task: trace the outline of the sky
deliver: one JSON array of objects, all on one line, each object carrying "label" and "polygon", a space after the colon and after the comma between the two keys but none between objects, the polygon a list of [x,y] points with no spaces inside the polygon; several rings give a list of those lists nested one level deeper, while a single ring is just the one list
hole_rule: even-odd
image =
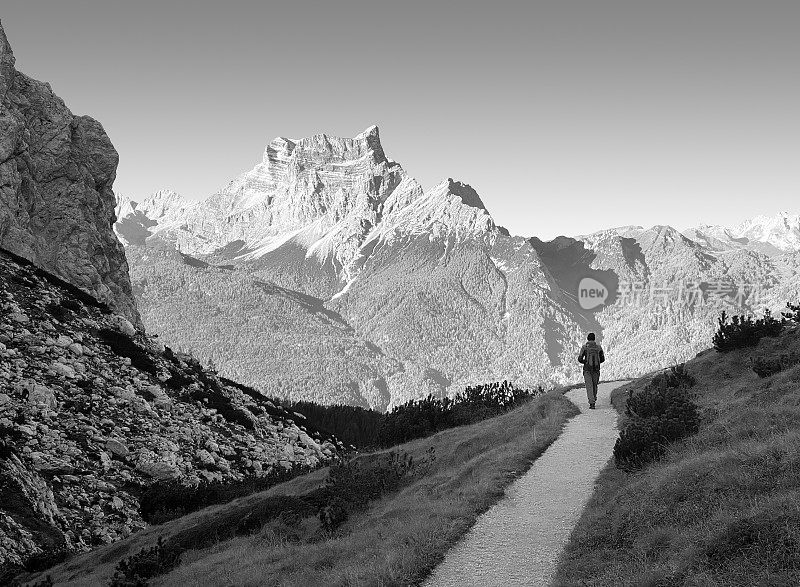
[{"label": "sky", "polygon": [[21,72],[50,83],[75,114],[89,114],[101,122],[121,156],[114,190],[140,200],[159,188],[170,188],[189,198],[204,198],[261,160],[265,145],[276,136],[296,138],[321,133],[352,137],[374,123],[380,127],[384,151],[427,188],[449,177],[472,184],[497,222],[515,234],[545,238],[586,233],[615,226],[669,224],[681,229],[701,223],[735,224],[755,214],[800,213],[800,2],[718,0],[555,1],[324,1],[84,0],[3,0],[0,16]]}]

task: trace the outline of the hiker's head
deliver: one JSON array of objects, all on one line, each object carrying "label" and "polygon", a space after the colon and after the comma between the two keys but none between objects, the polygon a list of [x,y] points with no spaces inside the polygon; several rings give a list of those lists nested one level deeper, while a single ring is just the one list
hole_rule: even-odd
[{"label": "hiker's head", "polygon": [[595,341],[596,338],[595,333],[591,332],[587,335],[587,340],[590,341]]}]

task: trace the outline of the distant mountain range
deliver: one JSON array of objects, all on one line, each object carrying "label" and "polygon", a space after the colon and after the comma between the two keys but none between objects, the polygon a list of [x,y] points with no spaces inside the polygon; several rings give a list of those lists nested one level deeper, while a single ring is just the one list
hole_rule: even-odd
[{"label": "distant mountain range", "polygon": [[734,227],[724,227],[716,225],[705,225],[683,232],[686,236],[714,250],[726,250],[742,248],[760,251],[770,255],[778,255],[782,253],[800,250],[800,215],[792,215],[786,212],[782,212],[775,216],[759,216],[745,221]]},{"label": "distant mountain range", "polygon": [[[223,372],[276,394],[325,402],[355,403],[380,408],[429,392],[443,393],[466,384],[501,379],[530,384],[572,381],[580,376],[574,356],[587,329],[601,332],[609,357],[604,377],[631,376],[687,358],[708,345],[715,317],[722,308],[749,312],[768,306],[777,309],[798,295],[799,216],[759,217],[733,228],[703,226],[682,233],[668,226],[618,228],[573,238],[563,236],[548,242],[512,234],[495,223],[478,194],[469,185],[450,179],[426,190],[385,154],[374,125],[352,139],[320,135],[298,140],[277,138],[267,146],[261,163],[203,201],[189,201],[170,191],[161,191],[138,203],[119,197],[115,231],[126,247],[134,290],[145,325],[171,345],[188,346]],[[606,303],[588,311],[579,298],[583,278],[604,285]]]}]

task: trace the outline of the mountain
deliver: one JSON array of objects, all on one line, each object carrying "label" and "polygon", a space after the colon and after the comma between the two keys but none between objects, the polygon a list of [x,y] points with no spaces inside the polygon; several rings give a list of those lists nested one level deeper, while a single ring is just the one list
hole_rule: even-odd
[{"label": "mountain", "polygon": [[29,260],[111,304],[135,324],[141,324],[131,290],[124,251],[111,229],[114,220],[115,198],[112,188],[118,161],[117,153],[100,124],[89,116],[74,116],[48,84],[34,80],[16,70],[14,55],[0,23],[0,176],[0,246]]},{"label": "mountain", "polygon": [[[562,242],[560,252],[552,252],[553,245],[539,242],[537,248],[565,292],[578,292],[577,278],[564,280],[564,275],[592,275],[612,291],[608,302],[592,313],[590,322],[602,336],[609,359],[603,372],[616,377],[629,377],[687,360],[709,345],[719,313],[724,310],[730,314],[761,312],[767,307],[776,313],[785,306],[786,301],[798,299],[797,253],[770,255],[751,249],[713,249],[688,237],[670,226],[625,227],[563,240],[570,243],[569,248]],[[571,257],[583,260],[576,268],[564,268],[564,260]]]},{"label": "mountain", "polygon": [[[587,330],[599,331],[608,352],[604,377],[630,377],[689,358],[708,344],[716,317],[724,309],[730,313],[780,309],[797,291],[797,253],[793,249],[796,221],[789,215],[749,221],[735,231],[705,228],[683,233],[669,226],[626,226],[548,242],[509,234],[495,223],[479,195],[469,185],[450,179],[425,190],[385,153],[374,125],[352,139],[319,135],[303,139],[278,138],[270,142],[260,163],[205,200],[188,201],[169,191],[158,192],[121,217],[114,227],[125,241],[144,321],[174,345],[191,344],[201,358],[214,360],[220,371],[281,395],[330,403],[341,401],[381,408],[428,393],[447,393],[477,381],[509,379],[530,385],[568,382],[580,376],[574,357]],[[330,313],[348,336],[320,350],[318,330],[307,320],[311,314],[286,305],[291,298]],[[610,293],[605,303],[588,311],[578,300],[581,279],[592,277]],[[282,291],[281,309],[258,292]],[[172,266],[164,266],[164,251],[180,252]],[[355,355],[342,349],[359,347],[375,351]],[[165,286],[179,274],[185,287]]]},{"label": "mountain", "polygon": [[[560,341],[578,333],[554,284],[530,243],[497,226],[477,193],[469,186],[450,178],[426,191],[384,152],[374,125],[352,139],[320,135],[298,140],[278,138],[268,144],[261,163],[206,200],[191,203],[161,192],[119,219],[115,229],[129,242],[142,243],[141,234],[148,249],[172,248],[201,261],[312,299],[314,304],[336,314],[361,339],[401,367],[378,384],[388,389],[389,403],[466,384],[508,378],[532,385],[554,377],[553,364],[563,365],[571,352]],[[164,298],[161,281],[152,271],[152,256],[135,252],[129,245],[132,273],[146,321],[168,333],[166,340],[178,345],[189,327],[169,317],[153,318],[158,310],[146,300]],[[269,387],[270,375],[255,377],[251,369],[225,361],[217,363],[221,372],[234,373],[255,384]],[[219,333],[218,345],[228,346],[233,354],[250,354],[250,345],[237,344],[235,327]],[[197,315],[209,316],[192,301],[184,300]],[[313,337],[307,335],[302,349],[314,344]],[[310,399],[327,400],[309,389]],[[209,345],[197,355],[210,357]],[[352,386],[363,387],[363,381],[352,381]]]},{"label": "mountain", "polygon": [[315,466],[327,461],[342,448],[338,441],[304,426],[303,418],[257,392],[218,377],[189,355],[173,352],[155,339],[136,331],[130,323],[91,296],[16,256],[0,250],[0,472],[0,583],[41,559],[110,543],[146,526],[139,507],[142,494],[153,482],[170,480],[190,485],[205,481],[229,481],[266,475],[275,467]]},{"label": "mountain", "polygon": [[703,225],[683,232],[686,236],[704,244],[713,250],[746,249],[759,251],[769,255],[779,255],[784,253],[800,251],[800,215],[792,215],[786,212],[781,212],[774,216],[758,216],[747,220],[734,227],[725,227],[717,225]]}]

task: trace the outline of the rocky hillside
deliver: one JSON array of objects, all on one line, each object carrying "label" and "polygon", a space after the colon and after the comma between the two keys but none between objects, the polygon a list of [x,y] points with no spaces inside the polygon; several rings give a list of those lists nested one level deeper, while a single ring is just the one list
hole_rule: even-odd
[{"label": "rocky hillside", "polygon": [[110,304],[135,324],[139,323],[128,276],[128,268],[123,249],[110,228],[114,221],[115,196],[112,189],[119,157],[100,124],[89,116],[74,116],[47,83],[34,80],[15,70],[15,57],[0,23],[0,246],[32,261],[51,272],[91,293],[99,299]]},{"label": "rocky hillside", "polygon": [[129,321],[89,295],[6,251],[0,253],[0,491],[0,576],[55,553],[85,550],[124,537],[144,526],[139,510],[139,497],[146,487],[159,480],[176,480],[190,484],[205,480],[228,480],[267,475],[273,467],[314,466],[326,461],[340,448],[336,441],[303,426],[304,416],[290,412],[255,391],[219,378],[188,355],[176,353],[134,328]]}]

